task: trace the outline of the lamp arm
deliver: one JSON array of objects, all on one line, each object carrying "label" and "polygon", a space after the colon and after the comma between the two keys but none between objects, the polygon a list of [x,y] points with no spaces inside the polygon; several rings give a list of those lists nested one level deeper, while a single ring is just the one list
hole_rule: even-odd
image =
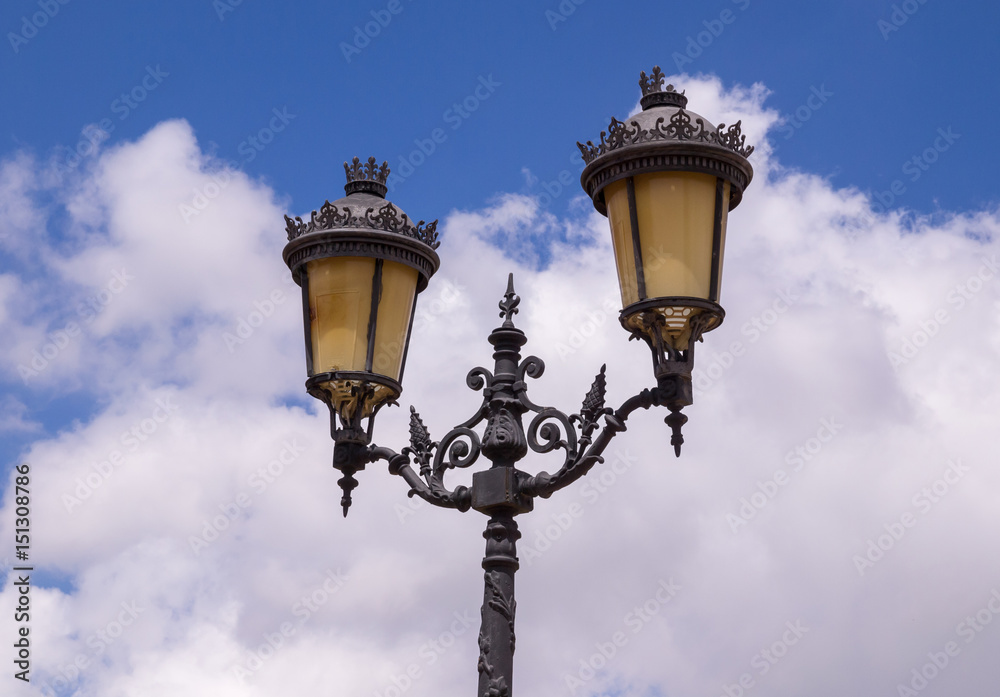
[{"label": "lamp arm", "polygon": [[405,448],[403,453],[398,453],[389,448],[375,445],[368,447],[369,461],[385,460],[388,464],[388,469],[390,474],[401,476],[410,487],[409,496],[417,495],[422,499],[436,506],[447,508],[454,508],[463,512],[468,510],[471,505],[471,493],[467,487],[459,486],[454,490],[449,490],[437,481],[432,480],[428,485],[412,468]]},{"label": "lamp arm", "polygon": [[661,399],[655,388],[644,390],[628,399],[616,410],[602,409],[591,418],[575,416],[580,420],[583,433],[581,445],[590,441],[590,435],[597,426],[597,417],[604,415],[604,426],[592,442],[575,457],[568,461],[553,475],[543,471],[533,476],[528,476],[520,481],[519,490],[523,495],[547,498],[556,491],[568,486],[588,473],[593,466],[604,461],[602,454],[613,438],[620,432],[627,430],[626,421],[631,414],[639,408],[645,409],[660,405]]}]

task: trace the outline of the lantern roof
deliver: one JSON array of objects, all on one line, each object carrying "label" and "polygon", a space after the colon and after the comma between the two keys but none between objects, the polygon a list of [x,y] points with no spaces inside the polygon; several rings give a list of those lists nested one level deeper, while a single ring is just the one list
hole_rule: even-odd
[{"label": "lantern roof", "polygon": [[331,203],[328,199],[318,211],[312,211],[310,220],[304,221],[298,216],[291,218],[285,215],[286,227],[289,242],[309,233],[342,229],[346,232],[355,232],[367,229],[381,232],[396,233],[423,243],[435,250],[439,245],[436,220],[426,224],[422,219],[415,223],[395,204],[385,199],[387,178],[390,172],[387,161],[380,166],[372,156],[363,164],[358,157],[354,157],[352,163],[344,163],[347,180],[345,187],[345,196]]},{"label": "lantern roof", "polygon": [[746,145],[740,120],[728,127],[722,123],[714,125],[704,117],[687,109],[687,97],[669,84],[664,87],[665,77],[658,65],[650,75],[640,72],[641,111],[623,122],[613,117],[606,131],[601,131],[599,142],[577,143],[586,166],[580,180],[584,188],[593,198],[595,206],[602,214],[606,214],[602,190],[608,183],[636,174],[653,171],[687,171],[704,172],[720,176],[732,182],[730,208],[736,207],[742,197],[742,192],[752,178],[752,168],[747,159],[755,148]]},{"label": "lantern roof", "polygon": [[389,169],[387,161],[379,165],[373,156],[364,163],[354,156],[352,163],[344,163],[346,177],[345,196],[333,202],[327,201],[305,221],[300,217],[291,218],[285,215],[288,242],[282,252],[296,282],[301,283],[301,268],[309,261],[331,256],[355,256],[388,259],[413,267],[419,272],[418,291],[423,290],[439,266],[440,260],[435,250],[439,246],[436,220],[429,223],[420,220],[415,223],[395,204],[385,199]]}]

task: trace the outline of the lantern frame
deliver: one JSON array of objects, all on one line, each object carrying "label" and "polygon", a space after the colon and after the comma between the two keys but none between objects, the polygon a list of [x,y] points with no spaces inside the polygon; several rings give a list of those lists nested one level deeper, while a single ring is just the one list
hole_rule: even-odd
[{"label": "lantern frame", "polygon": [[[663,88],[665,77],[658,65],[650,75],[640,72],[641,111],[625,122],[612,118],[607,131],[601,131],[599,143],[577,143],[586,164],[579,181],[598,212],[608,217],[605,189],[612,184],[625,179],[633,260],[623,262],[634,264],[638,301],[624,304],[625,283],[619,266],[619,282],[623,289],[623,306],[618,320],[634,339],[644,340],[652,351],[654,374],[672,412],[666,419],[673,431],[672,442],[677,453],[683,440],[679,429],[688,419],[679,411],[693,402],[692,379],[694,344],[723,321],[725,312],[719,301],[726,220],[729,212],[738,205],[754,173],[748,159],[754,148],[745,144],[741,120],[727,128],[724,123],[714,127],[703,117],[687,110],[687,97],[669,85]],[[715,177],[715,187],[708,297],[680,296],[647,297],[646,273],[640,236],[638,205],[635,190],[635,178],[640,175],[667,172],[708,174]],[[729,198],[725,200],[726,182],[729,186]]]},{"label": "lantern frame", "polygon": [[[350,492],[357,484],[352,474],[365,467],[348,453],[371,442],[375,416],[383,406],[396,404],[400,395],[417,299],[439,267],[437,221],[426,224],[422,219],[415,224],[394,204],[385,199],[389,169],[387,161],[379,166],[373,156],[364,164],[356,156],[351,164],[344,163],[347,180],[344,197],[332,203],[328,199],[318,211],[313,210],[309,221],[285,216],[288,241],[283,251],[283,258],[301,289],[307,374],[305,386],[308,393],[328,406],[331,416],[331,434],[335,442],[334,465],[346,475],[340,481],[344,494],[345,515],[350,502]],[[375,259],[368,316],[364,370],[340,370],[315,372],[308,262],[337,257]],[[374,371],[374,361],[382,296],[382,273],[385,262],[394,262],[416,270],[417,280],[402,347],[398,379]]]}]

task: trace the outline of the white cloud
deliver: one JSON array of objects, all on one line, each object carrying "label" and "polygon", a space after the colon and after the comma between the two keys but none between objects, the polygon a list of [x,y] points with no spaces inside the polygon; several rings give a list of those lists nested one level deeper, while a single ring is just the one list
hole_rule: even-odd
[{"label": "white cloud", "polygon": [[[931,220],[873,214],[862,194],[780,166],[763,139],[777,121],[762,86],[725,92],[717,79],[684,78],[693,107],[728,123],[741,118],[755,151],[755,179],[730,221],[723,299],[727,320],[698,347],[695,397],[681,460],[674,459],[662,413],[637,412],[590,476],[523,516],[515,688],[522,695],[646,694],[649,685],[668,693],[717,695],[749,672],[757,694],[888,694],[953,639],[962,651],[932,684],[952,694],[974,694],[988,678],[1000,631],[989,625],[969,643],[955,632],[960,622],[986,605],[1000,575],[1000,559],[989,534],[1000,522],[993,438],[1000,395],[996,212],[966,212]],[[32,465],[34,564],[72,577],[72,591],[34,590],[37,684],[16,694],[40,694],[81,654],[87,666],[72,683],[83,694],[202,695],[309,693],[430,695],[474,690],[477,628],[462,622],[481,602],[482,517],[409,504],[404,485],[373,464],[362,473],[350,517],[341,519],[326,413],[283,405],[304,380],[298,298],[280,261],[282,197],[237,172],[188,224],[179,210],[220,175],[185,123],[175,120],[102,154],[84,180],[58,194],[82,232],[76,243],[44,246],[44,283],[28,273],[8,272],[0,285],[7,379],[21,385],[16,368],[71,319],[82,330],[26,388],[51,391],[66,382],[102,400],[93,419],[35,441],[22,459]],[[487,340],[510,270],[522,299],[517,321],[548,370],[529,386],[533,401],[575,411],[601,364],[608,363],[609,402],[615,405],[652,382],[647,351],[617,327],[617,290],[604,219],[591,212],[568,221],[543,211],[531,197],[508,194],[477,211],[454,212],[442,222],[442,270],[422,297],[401,404],[380,414],[375,440],[398,449],[407,443],[407,404],[415,404],[437,439],[475,410],[482,396],[464,387],[468,368],[493,365]],[[28,185],[5,185],[0,210],[17,222],[35,208]],[[584,666],[619,631],[626,644],[573,694],[564,678],[590,676]],[[111,630],[132,601],[143,609],[98,656],[94,632]],[[263,321],[240,344],[223,338],[256,310]],[[33,182],[30,160],[4,164],[7,181]],[[88,323],[74,306],[103,291],[108,300]],[[860,574],[857,561],[879,537],[888,550]],[[12,487],[7,487],[0,538],[12,538]],[[785,637],[797,640],[775,664],[760,654]],[[522,468],[554,471],[559,457],[532,455]],[[655,594],[670,581],[681,587],[666,605]],[[110,281],[122,269],[135,278],[115,292]],[[26,423],[30,415],[10,400],[5,412]],[[276,289],[283,299],[266,314],[260,306]],[[10,608],[15,588],[7,583],[0,602]],[[410,665],[420,674],[400,689]],[[14,636],[9,614],[0,632]]]}]

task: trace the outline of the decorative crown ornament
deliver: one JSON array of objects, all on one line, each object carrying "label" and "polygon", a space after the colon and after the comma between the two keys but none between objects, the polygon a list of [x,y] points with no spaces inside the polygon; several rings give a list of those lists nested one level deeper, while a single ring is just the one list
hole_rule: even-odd
[{"label": "decorative crown ornament", "polygon": [[344,163],[347,182],[345,186],[346,197],[332,203],[328,199],[318,211],[313,210],[309,221],[304,221],[298,216],[291,218],[285,215],[287,238],[291,241],[307,233],[338,228],[368,228],[381,231],[398,233],[423,242],[433,249],[437,249],[439,245],[436,220],[429,223],[421,220],[414,224],[399,208],[390,202],[375,206],[360,206],[351,194],[367,194],[384,199],[387,192],[387,182],[390,171],[387,160],[379,165],[374,157],[369,157],[367,162],[363,163],[355,156],[351,163]]},{"label": "decorative crown ornament", "polygon": [[659,66],[655,66],[650,76],[642,70],[640,74],[639,85],[642,91],[640,102],[644,113],[658,107],[672,107],[674,112],[653,111],[648,118],[638,114],[626,123],[612,118],[607,131],[601,131],[599,143],[595,144],[591,141],[577,144],[584,160],[588,165],[605,154],[626,147],[674,141],[693,141],[722,147],[746,158],[754,151],[754,146],[745,146],[745,137],[742,133],[740,120],[728,127],[723,122],[714,127],[696,114],[686,111],[687,98],[683,92],[677,92],[671,83],[663,87],[665,77]]},{"label": "decorative crown ornament", "polygon": [[354,157],[350,166],[346,161],[344,164],[345,172],[347,176],[347,182],[364,181],[373,181],[385,185],[390,171],[388,166],[388,162],[384,161],[379,167],[376,160],[372,155],[363,165],[358,157]]}]

